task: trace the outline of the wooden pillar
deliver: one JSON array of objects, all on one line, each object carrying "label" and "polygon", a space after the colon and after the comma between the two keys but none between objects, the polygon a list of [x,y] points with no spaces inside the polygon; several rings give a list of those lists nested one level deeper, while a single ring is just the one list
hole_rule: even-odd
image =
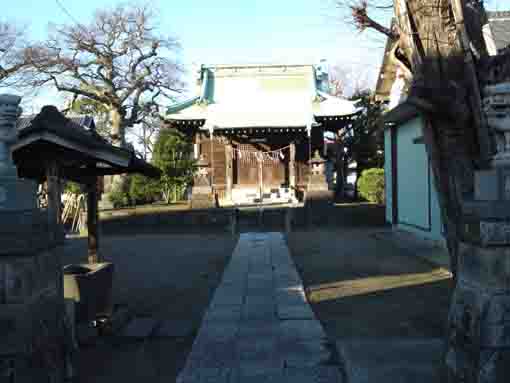
[{"label": "wooden pillar", "polygon": [[194,137],[193,137],[194,155],[194,159],[197,160],[200,158],[200,138],[199,133],[195,133]]},{"label": "wooden pillar", "polygon": [[61,231],[61,215],[60,186],[58,174],[58,166],[56,162],[50,162],[45,165],[46,169],[47,192],[48,206],[48,224],[50,240],[54,241],[58,239],[58,236]]},{"label": "wooden pillar", "polygon": [[290,144],[290,148],[289,169],[289,183],[290,189],[295,191],[296,187],[296,174],[295,163],[296,149],[295,142],[291,142]]},{"label": "wooden pillar", "polygon": [[308,180],[307,184],[309,185],[311,180],[311,174],[312,174],[311,170],[312,166],[310,163],[312,156],[312,133],[311,135],[312,126],[310,125],[308,125],[306,129],[307,133],[308,141],[308,146],[309,156],[308,160],[309,164],[308,174]]},{"label": "wooden pillar", "polygon": [[209,131],[210,135],[210,164],[211,172],[210,170],[211,185],[213,188],[213,194],[214,192],[214,142],[213,131],[212,127]]},{"label": "wooden pillar", "polygon": [[87,202],[87,218],[88,240],[88,263],[91,264],[100,262],[98,250],[99,245],[98,230],[98,203],[97,184],[97,180],[98,179],[94,178],[94,182],[88,183]]},{"label": "wooden pillar", "polygon": [[226,183],[225,198],[229,201],[233,200],[232,199],[232,195],[233,175],[233,154],[232,145],[230,142],[225,145],[226,167]]}]

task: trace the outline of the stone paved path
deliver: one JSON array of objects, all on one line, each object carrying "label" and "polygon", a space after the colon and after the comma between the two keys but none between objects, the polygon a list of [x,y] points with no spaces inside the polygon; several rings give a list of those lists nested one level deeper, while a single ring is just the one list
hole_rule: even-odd
[{"label": "stone paved path", "polygon": [[189,355],[185,366],[178,377],[177,383],[224,383],[307,382],[340,383],[341,377],[338,366],[330,363],[330,351],[326,346],[326,334],[307,302],[302,283],[290,256],[287,246],[281,233],[245,233],[240,236],[239,242],[225,271],[220,285],[217,289]]}]

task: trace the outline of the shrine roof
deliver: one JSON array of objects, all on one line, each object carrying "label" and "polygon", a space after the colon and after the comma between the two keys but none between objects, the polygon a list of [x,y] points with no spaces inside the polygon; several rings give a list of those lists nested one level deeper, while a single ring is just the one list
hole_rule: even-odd
[{"label": "shrine roof", "polygon": [[136,156],[135,152],[125,148],[120,148],[112,145],[98,135],[94,128],[93,118],[83,116],[71,118],[67,118],[63,115],[53,106],[45,106],[38,115],[21,118],[17,123],[18,135],[18,141],[12,146],[13,157],[21,176],[29,178],[38,178],[44,174],[44,161],[58,161],[64,170],[64,177],[67,172],[68,178],[79,182],[82,177],[90,177],[109,174],[140,173],[153,177],[159,176],[159,170]]},{"label": "shrine roof", "polygon": [[228,129],[262,127],[286,128],[303,127],[317,125],[316,117],[346,116],[355,114],[358,110],[351,101],[332,96],[327,93],[328,79],[325,70],[311,65],[228,65],[204,66],[200,68],[195,97],[167,108],[166,120],[202,120],[206,122],[201,129]]}]

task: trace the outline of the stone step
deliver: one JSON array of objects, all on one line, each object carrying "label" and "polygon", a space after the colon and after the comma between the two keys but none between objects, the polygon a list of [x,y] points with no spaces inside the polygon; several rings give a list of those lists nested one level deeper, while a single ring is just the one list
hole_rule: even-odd
[{"label": "stone step", "polygon": [[395,339],[382,338],[378,339],[343,339],[336,342],[341,362],[344,367],[346,376],[346,383],[419,383],[440,382],[440,367],[444,347],[442,339],[432,338],[427,339],[399,338]]}]

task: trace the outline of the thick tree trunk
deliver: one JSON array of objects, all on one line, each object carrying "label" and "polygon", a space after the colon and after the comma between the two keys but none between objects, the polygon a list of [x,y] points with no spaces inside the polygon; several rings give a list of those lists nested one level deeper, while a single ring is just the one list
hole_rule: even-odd
[{"label": "thick tree trunk", "polygon": [[[126,147],[125,132],[124,121],[125,113],[120,109],[113,106],[110,110],[110,126],[111,130],[110,133],[111,141],[114,146],[122,147],[122,148]],[[127,192],[127,179],[126,175],[120,174],[122,175],[104,176],[104,191],[105,195],[104,198],[108,199],[110,194],[113,192]]]},{"label": "thick tree trunk", "polygon": [[[510,268],[501,266],[510,265],[509,236],[501,238],[509,218],[502,209],[508,202],[479,200],[474,190],[477,186],[475,175],[490,175],[502,171],[488,166],[491,144],[481,102],[480,82],[485,76],[479,62],[488,61],[481,28],[486,18],[481,2],[462,0],[394,0],[395,10],[400,29],[399,52],[405,56],[405,63],[414,75],[407,100],[420,110],[426,121],[423,133],[438,193],[455,285],[449,317],[448,349],[446,361],[451,382],[482,383],[505,382],[510,374],[510,329],[510,296],[509,292]],[[490,181],[493,189],[500,189],[499,179],[495,176]]]}]

